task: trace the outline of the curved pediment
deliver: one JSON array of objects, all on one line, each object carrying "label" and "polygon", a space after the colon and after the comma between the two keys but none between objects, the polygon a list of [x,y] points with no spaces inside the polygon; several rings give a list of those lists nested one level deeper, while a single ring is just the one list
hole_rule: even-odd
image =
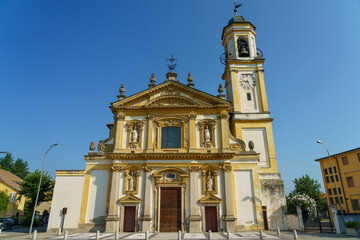
[{"label": "curved pediment", "polygon": [[161,96],[152,100],[144,106],[179,106],[190,105],[194,105],[198,106],[199,104],[196,102],[188,98],[181,96]]}]

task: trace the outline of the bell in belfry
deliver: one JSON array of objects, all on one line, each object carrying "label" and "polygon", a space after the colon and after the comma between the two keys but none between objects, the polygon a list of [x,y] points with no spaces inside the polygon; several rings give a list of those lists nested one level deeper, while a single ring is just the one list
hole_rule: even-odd
[{"label": "bell in belfry", "polygon": [[240,40],[239,42],[238,40],[239,50],[239,57],[248,57],[249,55],[249,53],[247,47],[247,42],[241,39]]}]

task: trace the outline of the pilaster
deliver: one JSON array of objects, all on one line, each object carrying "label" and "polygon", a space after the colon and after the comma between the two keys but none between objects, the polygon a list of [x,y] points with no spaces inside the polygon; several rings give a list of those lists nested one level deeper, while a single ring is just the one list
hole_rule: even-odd
[{"label": "pilaster", "polygon": [[147,152],[155,150],[153,148],[153,118],[155,118],[151,115],[148,115],[147,118],[147,133],[146,150]]},{"label": "pilaster", "polygon": [[115,123],[114,125],[115,129],[114,146],[114,152],[120,152],[122,147],[122,142],[123,136],[122,138],[123,128],[124,128],[123,125],[124,125],[123,122],[126,116],[121,113],[117,113],[115,117],[114,116]]},{"label": "pilaster", "polygon": [[190,150],[195,150],[196,148],[196,114],[193,113],[189,115],[189,147]]},{"label": "pilaster", "polygon": [[151,178],[151,174],[152,168],[147,166],[144,166],[143,169],[145,172],[145,189],[143,205],[143,214],[141,218],[142,222],[142,232],[148,231],[150,232],[152,231],[151,226],[152,217],[151,214],[151,207],[150,205],[152,189]]},{"label": "pilaster", "polygon": [[200,167],[196,166],[191,166],[189,167],[190,173],[190,185],[189,192],[192,194],[189,194],[190,199],[189,204],[190,212],[190,216],[188,220],[189,222],[189,229],[190,233],[195,232],[201,232],[201,217],[199,214],[200,210],[198,204],[197,206],[198,196],[198,187],[199,173]]},{"label": "pilaster", "polygon": [[223,112],[219,114],[220,123],[220,127],[221,131],[219,131],[223,134],[220,134],[221,140],[221,148],[222,152],[229,152],[229,126],[228,122],[229,116],[226,112]]},{"label": "pilaster", "polygon": [[120,180],[122,173],[123,168],[121,166],[117,165],[113,165],[111,168],[112,172],[111,180],[110,197],[109,203],[108,214],[106,218],[105,217],[106,224],[105,228],[106,232],[112,232],[116,231],[119,223],[119,207],[117,203],[119,198],[120,184]]},{"label": "pilaster", "polygon": [[224,218],[225,226],[225,230],[229,230],[230,232],[234,232],[235,228],[235,224],[236,218],[234,214],[233,190],[232,185],[233,183],[231,177],[231,175],[232,167],[227,165],[222,167],[224,173],[224,177],[225,193],[225,214]]}]

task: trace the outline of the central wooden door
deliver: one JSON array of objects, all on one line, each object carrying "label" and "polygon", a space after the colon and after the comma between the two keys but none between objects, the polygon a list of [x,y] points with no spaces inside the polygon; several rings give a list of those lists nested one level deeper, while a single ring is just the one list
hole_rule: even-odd
[{"label": "central wooden door", "polygon": [[124,209],[124,232],[135,232],[135,213],[136,207],[134,206],[125,206]]},{"label": "central wooden door", "polygon": [[160,206],[160,232],[176,232],[181,230],[181,188],[175,187],[161,187]]},{"label": "central wooden door", "polygon": [[212,232],[216,232],[218,231],[217,220],[217,207],[215,206],[205,206],[205,217],[206,231],[207,233],[210,229]]}]

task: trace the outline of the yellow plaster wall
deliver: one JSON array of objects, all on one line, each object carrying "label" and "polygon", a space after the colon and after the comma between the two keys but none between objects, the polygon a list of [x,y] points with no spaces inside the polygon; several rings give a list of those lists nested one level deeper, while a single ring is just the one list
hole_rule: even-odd
[{"label": "yellow plaster wall", "polygon": [[[22,196],[20,201],[16,200],[13,202],[15,203],[9,203],[7,207],[7,211],[11,212],[12,211],[23,211],[25,202],[25,198],[26,197]],[[15,199],[17,199],[19,197],[19,193],[18,190],[15,189],[9,185],[1,181],[0,182],[0,191],[5,191],[10,198],[10,193],[15,192],[16,194],[16,195]]]}]

